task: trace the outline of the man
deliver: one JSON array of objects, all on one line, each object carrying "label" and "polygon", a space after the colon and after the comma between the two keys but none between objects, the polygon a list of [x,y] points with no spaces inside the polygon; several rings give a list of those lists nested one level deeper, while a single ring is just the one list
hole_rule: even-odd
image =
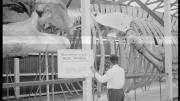
[{"label": "man", "polygon": [[123,87],[125,80],[125,73],[123,68],[118,65],[118,59],[117,55],[114,55],[114,54],[110,56],[110,62],[111,68],[105,73],[106,74],[102,76],[98,73],[92,68],[92,70],[96,79],[101,83],[107,82],[108,96],[108,101],[124,101],[124,96],[125,98]]}]

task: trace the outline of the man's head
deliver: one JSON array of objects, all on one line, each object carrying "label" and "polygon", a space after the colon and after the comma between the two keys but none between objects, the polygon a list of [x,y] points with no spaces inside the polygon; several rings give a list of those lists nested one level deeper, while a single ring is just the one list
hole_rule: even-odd
[{"label": "man's head", "polygon": [[112,65],[117,64],[118,64],[118,56],[114,54],[110,55],[110,61]]}]

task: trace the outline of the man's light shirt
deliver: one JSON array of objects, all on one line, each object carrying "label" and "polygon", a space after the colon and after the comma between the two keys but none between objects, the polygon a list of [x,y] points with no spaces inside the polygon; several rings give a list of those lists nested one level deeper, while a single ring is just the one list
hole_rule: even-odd
[{"label": "man's light shirt", "polygon": [[123,67],[122,69],[119,65],[115,65],[104,74],[106,75],[101,76],[100,74],[96,72],[95,75],[96,79],[101,83],[107,82],[107,88],[119,89],[123,88],[125,80],[125,73]]}]

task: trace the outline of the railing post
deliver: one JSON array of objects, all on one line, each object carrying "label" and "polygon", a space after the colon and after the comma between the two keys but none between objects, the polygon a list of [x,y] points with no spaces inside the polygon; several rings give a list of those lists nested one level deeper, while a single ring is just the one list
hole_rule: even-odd
[{"label": "railing post", "polygon": [[[48,71],[49,73],[48,67],[49,69],[48,62],[48,53],[46,51],[45,56],[45,60],[46,74],[46,79],[48,82],[49,78]],[[46,89],[47,95],[47,101],[50,101],[49,88],[49,84],[46,84],[46,87],[47,91]]]},{"label": "railing post", "polygon": [[134,78],[134,87],[135,91],[134,89],[135,93],[134,92],[135,95],[135,101],[136,101],[136,87],[135,89],[136,85],[136,78]]},{"label": "railing post", "polygon": [[[19,72],[20,74],[19,69],[19,58],[14,58],[14,74],[15,76],[14,77],[15,81],[14,79],[15,83],[19,83],[20,81],[20,76]],[[20,94],[20,87],[15,87],[15,95],[16,99],[18,99]]]},{"label": "railing post", "polygon": [[160,101],[161,101],[162,97],[161,99],[162,96],[161,89],[161,79],[160,78],[162,77],[159,77],[159,81],[160,89]]},{"label": "railing post", "polygon": [[[51,70],[52,76],[52,80],[54,80],[54,73],[55,75],[54,70],[54,54],[52,52],[51,59]],[[54,101],[54,84],[52,84],[52,101]]]},{"label": "railing post", "polygon": [[[42,62],[41,57],[41,53],[39,53],[39,81],[43,80],[41,78],[42,73],[41,72],[41,66]],[[41,85],[39,85],[39,101],[41,98]],[[43,53],[42,56],[43,58]]]},{"label": "railing post", "polygon": [[[9,66],[8,57],[7,60],[6,64],[7,68],[5,69],[7,69],[6,74],[6,78],[7,76],[6,80],[7,78],[6,83],[9,83]],[[7,97],[6,97],[8,101],[9,97],[9,88],[7,88]]]}]

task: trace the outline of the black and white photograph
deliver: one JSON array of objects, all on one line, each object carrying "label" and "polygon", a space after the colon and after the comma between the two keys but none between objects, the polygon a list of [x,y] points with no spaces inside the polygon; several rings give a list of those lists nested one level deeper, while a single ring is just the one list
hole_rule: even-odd
[{"label": "black and white photograph", "polygon": [[178,0],[2,0],[2,13],[3,17],[2,34],[2,95],[2,101],[178,101],[178,45]]}]

